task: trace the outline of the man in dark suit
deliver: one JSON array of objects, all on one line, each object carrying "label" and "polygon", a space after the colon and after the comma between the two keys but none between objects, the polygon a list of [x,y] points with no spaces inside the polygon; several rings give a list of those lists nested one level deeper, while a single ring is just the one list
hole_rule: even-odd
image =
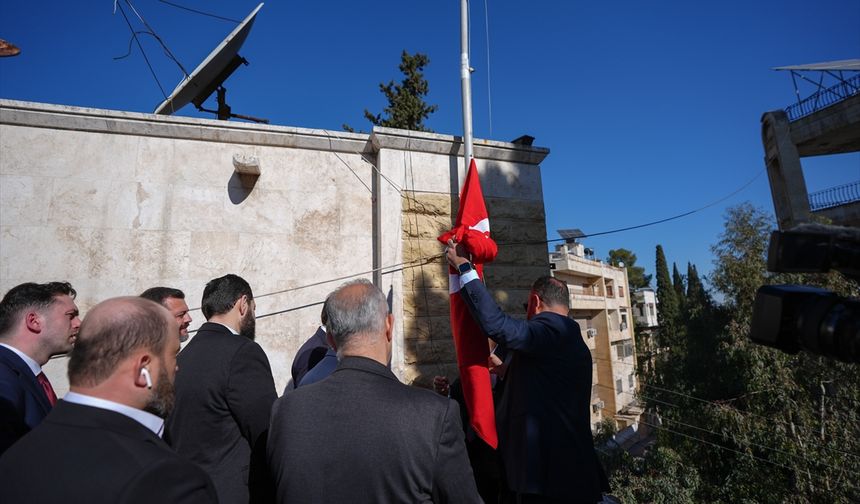
[{"label": "man in dark suit", "polygon": [[19,285],[9,290],[0,302],[0,454],[44,419],[57,399],[52,387],[42,369],[52,356],[67,353],[72,347],[80,327],[79,313],[74,301],[76,293],[70,284],[63,282],[52,282],[44,284],[28,283]]},{"label": "man in dark suit", "polygon": [[143,292],[140,296],[160,304],[164,307],[176,318],[179,325],[179,336],[180,342],[184,343],[189,337],[188,327],[193,320],[189,312],[189,308],[185,300],[185,296],[184,292],[178,289],[169,287],[152,287]]},{"label": "man in dark suit", "polygon": [[471,313],[486,335],[504,346],[511,356],[501,397],[496,407],[499,446],[508,486],[516,503],[594,503],[602,500],[602,492],[609,490],[607,480],[595,454],[590,428],[590,406],[592,367],[591,355],[581,336],[578,324],[569,318],[569,292],[565,283],[551,277],[542,277],[535,282],[529,295],[528,320],[518,320],[504,314],[492,298],[478,277],[461,246],[449,241],[446,253],[449,263],[460,272],[461,294]]},{"label": "man in dark suit", "polygon": [[277,396],[269,362],[262,348],[254,341],[255,305],[251,288],[245,280],[235,275],[229,275],[211,280],[205,287],[201,304],[203,315],[207,320],[179,355],[178,361],[181,371],[176,382],[176,407],[167,421],[165,438],[178,453],[201,466],[214,480],[221,503],[242,504],[269,500],[271,496],[265,468],[265,446],[270,410]]},{"label": "man in dark suit", "polygon": [[297,352],[291,367],[291,380],[286,389],[285,393],[298,387],[301,383],[305,375],[316,366],[319,362],[323,360],[329,348],[326,332],[326,319],[325,306],[324,304],[320,314],[320,325],[314,334],[304,342]]},{"label": "man in dark suit", "polygon": [[399,382],[389,368],[393,320],[382,292],[365,280],[345,284],[327,297],[328,329],[341,362],[333,374],[323,381],[298,388],[276,401],[273,411],[267,453],[279,503],[421,503],[434,502],[471,503],[480,502],[465,450],[458,406],[451,400],[429,391],[410,387]]},{"label": "man in dark suit", "polygon": [[202,470],[174,453],[157,435],[173,403],[173,382],[176,372],[176,357],[179,347],[177,323],[164,308],[146,299],[128,297],[108,300],[91,309],[84,321],[69,361],[70,392],[60,401],[43,422],[0,457],[0,495],[4,503],[122,503],[217,503],[214,485]]}]

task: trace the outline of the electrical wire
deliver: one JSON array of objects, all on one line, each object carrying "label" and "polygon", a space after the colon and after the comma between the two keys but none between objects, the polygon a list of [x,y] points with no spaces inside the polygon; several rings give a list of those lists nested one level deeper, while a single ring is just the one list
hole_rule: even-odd
[{"label": "electrical wire", "polygon": [[[293,291],[374,273],[375,271],[387,268],[410,264],[423,262],[427,264],[439,258],[444,257],[444,253],[422,257],[409,261],[390,266],[377,268],[367,271],[339,277],[332,279],[291,288],[276,291],[256,296],[257,297],[264,297]],[[735,195],[747,187],[761,175],[762,171],[750,180],[733,192],[717,200],[697,209],[676,216],[646,224],[586,235],[587,236],[595,236],[615,233],[646,226],[657,224],[689,215],[713,206]],[[565,239],[554,239],[554,240],[523,242],[506,242],[498,243],[499,246],[520,245],[529,245],[546,244],[558,241],[562,241]],[[385,178],[400,195],[403,196],[403,190],[387,178]],[[365,161],[378,171],[375,165],[362,156]],[[191,311],[199,310],[201,308],[197,307],[190,310]],[[350,166],[351,171],[357,176]],[[349,167],[348,163],[343,162]]]},{"label": "electrical wire", "polygon": [[[412,151],[408,150],[409,170],[409,174],[412,188],[411,203],[417,211],[418,203],[414,187],[415,183],[413,166]],[[413,212],[415,219],[415,240],[410,240],[410,247],[413,243],[417,243],[418,253],[419,257],[422,256],[420,233],[420,220],[417,213]],[[425,305],[428,315],[427,320],[427,325],[428,335],[432,333],[432,326],[429,317],[429,312],[430,306],[427,292],[427,288],[421,288]],[[426,285],[426,276],[423,262],[419,266],[423,286]],[[436,354],[433,338],[428,338],[430,345],[431,353]],[[436,362],[439,370],[439,375],[445,375],[441,362]],[[409,180],[405,180],[404,187],[410,187]],[[406,170],[404,170],[404,178],[406,175]],[[406,200],[409,201],[408,195]]]},{"label": "electrical wire", "polygon": [[214,18],[235,23],[238,24],[242,21],[217,15],[198,10],[184,6],[165,0],[158,0],[162,3],[184,10],[195,13]]},{"label": "electrical wire", "polygon": [[134,39],[138,46],[145,61],[163,96],[166,101],[167,99],[167,95],[156,74],[137,36],[137,32],[133,28],[121,4],[117,0],[114,5],[115,9],[118,6],[122,15],[125,20]]},{"label": "electrical wire", "polygon": [[488,105],[489,127],[489,136],[492,137],[493,133],[492,108],[491,93],[491,84],[490,61],[490,41],[489,30],[488,7],[488,0],[484,0],[486,42],[487,64],[487,93]]},{"label": "electrical wire", "polygon": [[[778,422],[798,430],[804,430],[808,432],[815,432],[812,428],[805,427],[791,422],[780,419],[740,410],[714,401],[710,401],[680,392],[660,387],[651,384],[643,383],[643,387],[665,392],[684,397],[724,410],[729,410],[743,416],[752,416],[764,419],[770,422]],[[858,457],[860,455],[852,452],[843,450],[836,448],[828,448],[831,450],[854,457]]]},{"label": "electrical wire", "polygon": [[[617,233],[651,226],[682,218],[697,213],[714,206],[732,197],[745,189],[758,179],[766,170],[763,169],[741,186],[727,195],[704,206],[679,214],[673,216],[642,224],[630,226],[594,233],[589,233],[577,238],[585,238]],[[498,243],[498,245],[528,245],[547,244],[567,240],[564,238],[560,238],[543,241],[514,242]]]},{"label": "electrical wire", "polygon": [[641,423],[650,427],[666,431],[698,442],[703,443],[744,456],[750,457],[759,461],[783,468],[793,472],[797,469],[785,465],[762,458],[752,454],[743,452],[717,444],[700,438],[683,433],[664,427],[652,424],[644,420],[639,419]]},{"label": "electrical wire", "polygon": [[[389,274],[411,268],[418,267],[420,262],[431,262],[442,257],[445,254],[438,254],[435,256],[430,256],[426,258],[419,258],[409,261],[398,263],[393,265],[383,266],[360,272],[329,279],[271,292],[253,296],[256,299],[306,289],[312,287],[318,286],[372,274],[378,271],[382,271],[383,276]],[[199,311],[201,307],[189,308],[189,311]]]},{"label": "electrical wire", "polygon": [[125,0],[125,2],[132,10],[137,17],[144,25],[147,29],[156,39],[162,47],[165,53],[170,59],[176,63],[186,78],[190,78],[189,74],[184,67],[173,54],[161,37],[157,35],[156,31],[152,28],[132,4],[130,0]]},{"label": "electrical wire", "polygon": [[[813,460],[803,456],[793,454],[784,450],[764,445],[750,441],[745,441],[735,436],[731,436],[733,440],[749,445],[758,447],[763,449],[770,450],[786,455],[792,458],[798,458],[808,462],[821,465],[837,471],[845,469],[843,468],[838,468],[822,462]],[[690,428],[715,435],[725,439],[728,436],[724,433],[718,433],[698,426],[685,423],[669,417],[661,416],[661,420],[671,422]],[[682,410],[684,409],[682,406],[646,396],[640,393],[639,397]]]}]

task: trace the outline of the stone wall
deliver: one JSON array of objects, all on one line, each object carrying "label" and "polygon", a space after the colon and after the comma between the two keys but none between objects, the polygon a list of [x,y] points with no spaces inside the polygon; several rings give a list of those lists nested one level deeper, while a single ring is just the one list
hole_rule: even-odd
[{"label": "stone wall", "polygon": [[[294,352],[318,325],[320,304],[328,293],[347,278],[375,278],[390,297],[396,324],[392,368],[404,381],[426,383],[425,376],[449,371],[454,360],[447,319],[447,278],[440,260],[419,267],[405,262],[442,253],[435,236],[449,227],[464,173],[460,141],[456,137],[376,128],[371,135],[90,109],[0,100],[0,292],[25,281],[69,280],[76,288],[82,313],[106,297],[137,294],[153,285],[168,285],[185,290],[190,307],[197,309],[206,281],[230,272],[248,279],[257,298],[257,339],[269,357],[279,391],[286,385]],[[539,164],[548,150],[476,139],[475,147],[496,241],[546,240]],[[503,247],[497,263],[487,267],[487,281],[506,308],[518,309],[531,278],[547,271],[545,245]],[[256,180],[236,175],[233,162],[234,156],[257,157],[262,173]],[[66,390],[64,357],[45,367],[60,395]],[[203,322],[202,313],[194,309],[192,331]]]}]

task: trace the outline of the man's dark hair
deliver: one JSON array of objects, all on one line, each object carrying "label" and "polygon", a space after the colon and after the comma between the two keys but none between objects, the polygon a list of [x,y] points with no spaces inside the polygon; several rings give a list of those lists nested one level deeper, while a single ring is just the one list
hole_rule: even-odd
[{"label": "man's dark hair", "polygon": [[145,298],[163,305],[165,300],[170,298],[185,299],[185,294],[180,290],[175,288],[158,286],[150,288],[141,293],[139,297]]},{"label": "man's dark hair", "polygon": [[132,301],[119,309],[115,309],[110,306],[101,307],[97,306],[87,314],[82,324],[68,363],[68,377],[71,385],[92,386],[100,384],[114,372],[118,364],[138,349],[144,348],[157,355],[162,355],[167,340],[168,322],[164,314],[164,308],[152,301],[138,298],[123,298]]},{"label": "man's dark hair", "polygon": [[544,276],[537,279],[532,286],[532,291],[541,299],[543,303],[550,305],[558,305],[570,308],[570,303],[569,290],[566,283],[551,276]]},{"label": "man's dark hair", "polygon": [[0,336],[5,335],[12,327],[19,316],[26,310],[40,310],[46,308],[52,304],[57,296],[67,295],[75,299],[76,293],[69,282],[52,282],[40,284],[30,282],[21,284],[9,290],[0,301]]},{"label": "man's dark hair", "polygon": [[238,276],[233,274],[229,274],[222,277],[214,279],[208,282],[204,289],[201,304],[202,313],[207,320],[216,315],[220,315],[229,312],[243,295],[247,296],[249,301],[253,299],[252,291],[250,286],[245,280]]}]

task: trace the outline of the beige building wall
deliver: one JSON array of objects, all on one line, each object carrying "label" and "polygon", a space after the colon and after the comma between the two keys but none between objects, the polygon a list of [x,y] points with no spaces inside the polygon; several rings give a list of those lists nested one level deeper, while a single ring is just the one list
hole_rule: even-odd
[{"label": "beige building wall", "polygon": [[636,421],[636,413],[631,413],[638,384],[636,365],[633,313],[631,309],[631,295],[627,279],[626,269],[583,257],[581,244],[560,244],[550,256],[550,260],[554,265],[553,275],[568,284],[571,298],[571,317],[579,323],[583,338],[592,353],[593,375],[591,421],[593,426],[605,418],[614,419],[619,430]]},{"label": "beige building wall", "polygon": [[[448,227],[464,172],[459,155],[462,145],[455,137],[376,128],[370,135],[320,130],[141,114],[0,100],[0,291],[24,281],[69,280],[79,292],[78,303],[83,312],[102,299],[119,295],[134,295],[153,285],[169,285],[185,290],[190,307],[197,308],[206,280],[232,272],[249,280],[257,299],[257,339],[268,355],[279,391],[287,382],[293,354],[318,325],[320,302],[347,277],[372,279],[377,268],[382,289],[389,294],[397,322],[392,369],[406,382],[451,365],[453,357],[442,311],[447,308],[447,283],[440,257],[420,268],[407,261],[441,254],[434,232]],[[498,241],[529,228],[531,234],[546,240],[539,165],[548,150],[476,139],[475,150]],[[498,265],[488,269],[488,281],[501,299],[518,296],[528,273],[508,272],[504,267],[527,257],[547,270],[541,246],[503,253]],[[66,390],[65,358],[54,359],[45,369],[60,395]],[[236,175],[234,160],[256,159],[262,172],[258,178]],[[203,323],[202,313],[195,309],[191,330]],[[512,201],[524,210],[512,213],[506,210]]]}]

